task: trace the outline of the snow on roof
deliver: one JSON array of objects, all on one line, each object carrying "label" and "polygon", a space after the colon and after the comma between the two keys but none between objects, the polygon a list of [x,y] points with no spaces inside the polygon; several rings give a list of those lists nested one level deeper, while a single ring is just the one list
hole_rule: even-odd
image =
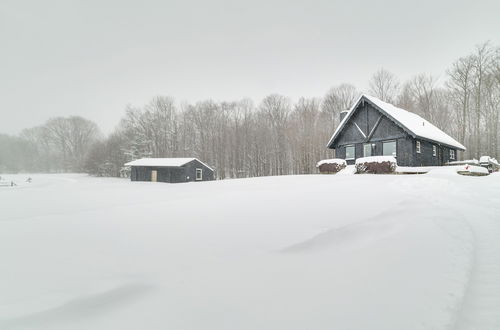
[{"label": "snow on roof", "polygon": [[143,159],[134,160],[123,165],[128,166],[144,166],[167,167],[179,167],[184,165],[194,160],[196,160],[212,170],[214,170],[211,167],[200,161],[196,158],[141,158]]},{"label": "snow on roof", "polygon": [[368,101],[391,119],[397,122],[401,126],[414,135],[415,137],[434,141],[462,150],[466,149],[463,145],[426,120],[416,114],[397,107],[370,95],[362,94],[349,110],[349,112],[343,119],[335,131],[330,140],[328,146],[333,142],[345,125],[346,123],[353,114],[359,103],[363,98]]},{"label": "snow on roof", "polygon": [[318,167],[324,164],[333,164],[342,165],[346,165],[346,161],[343,159],[327,159],[319,161],[316,165],[316,167]]}]

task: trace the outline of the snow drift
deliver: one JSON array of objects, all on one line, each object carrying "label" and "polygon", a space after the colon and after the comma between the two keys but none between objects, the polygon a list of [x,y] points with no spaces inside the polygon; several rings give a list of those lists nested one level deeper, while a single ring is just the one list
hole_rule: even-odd
[{"label": "snow drift", "polygon": [[393,329],[498,329],[500,324],[500,239],[500,175],[495,173],[487,177],[458,176],[452,167],[418,176],[334,175],[289,176],[194,183],[179,185],[134,182],[118,179],[100,179],[77,175],[34,175],[32,184],[25,183],[22,175],[7,178],[21,183],[17,186],[0,188],[0,329],[121,329]]}]

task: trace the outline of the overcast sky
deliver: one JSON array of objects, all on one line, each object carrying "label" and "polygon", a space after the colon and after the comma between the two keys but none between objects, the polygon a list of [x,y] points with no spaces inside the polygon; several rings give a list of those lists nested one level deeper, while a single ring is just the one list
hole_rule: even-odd
[{"label": "overcast sky", "polygon": [[364,90],[372,73],[383,66],[404,80],[419,72],[431,73],[444,79],[445,70],[454,60],[471,52],[476,44],[489,40],[500,46],[500,1],[400,1],[332,1],[274,1],[270,0],[232,1],[103,1],[0,0],[0,133],[16,134],[23,128],[41,124],[53,116],[81,115],[97,122],[104,132],[108,133],[116,126],[127,104],[142,105],[157,95],[171,95],[179,102],[211,98],[215,100],[237,100],[248,96],[257,102],[268,93],[279,93],[296,99],[301,96],[322,96],[330,87],[346,81]]}]

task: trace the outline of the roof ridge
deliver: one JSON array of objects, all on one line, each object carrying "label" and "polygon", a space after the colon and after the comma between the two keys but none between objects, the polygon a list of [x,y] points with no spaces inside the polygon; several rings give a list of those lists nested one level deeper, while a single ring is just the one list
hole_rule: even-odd
[{"label": "roof ridge", "polygon": [[[211,170],[214,171],[214,169],[208,165],[197,158],[195,157],[144,157],[142,158],[136,159],[132,161],[128,162],[123,165],[128,166],[148,166],[169,167],[179,167],[184,165],[194,160],[195,160],[202,164]],[[164,160],[162,161],[171,160],[184,160],[180,162],[182,163],[174,164],[170,164],[166,165],[162,164],[157,165],[151,164],[146,164],[142,163],[142,165],[141,165],[141,161],[145,161],[143,160]]]},{"label": "roof ridge", "polygon": [[[327,145],[330,148],[333,142],[344,128],[348,120],[353,116],[354,112],[359,106],[361,100],[365,99],[386,116],[404,129],[412,136],[433,141],[459,149],[465,150],[466,148],[460,143],[429,121],[417,114],[384,101],[374,96],[363,93],[351,107],[348,112],[344,117],[330,139]],[[425,126],[425,130],[421,128]],[[420,121],[423,124],[420,126]]]}]

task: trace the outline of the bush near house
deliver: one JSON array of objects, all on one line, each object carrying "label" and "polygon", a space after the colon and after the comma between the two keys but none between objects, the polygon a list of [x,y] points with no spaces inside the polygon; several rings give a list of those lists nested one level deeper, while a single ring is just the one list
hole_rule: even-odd
[{"label": "bush near house", "polygon": [[327,160],[322,160],[318,162],[316,166],[321,174],[334,174],[338,172],[346,167],[346,161],[342,159],[325,159]]},{"label": "bush near house", "polygon": [[397,163],[395,158],[391,156],[376,156],[374,157],[368,157],[360,158],[356,159],[356,164],[355,162],[356,169],[356,173],[360,174],[364,173],[379,174],[387,174],[394,173],[397,167]]}]

